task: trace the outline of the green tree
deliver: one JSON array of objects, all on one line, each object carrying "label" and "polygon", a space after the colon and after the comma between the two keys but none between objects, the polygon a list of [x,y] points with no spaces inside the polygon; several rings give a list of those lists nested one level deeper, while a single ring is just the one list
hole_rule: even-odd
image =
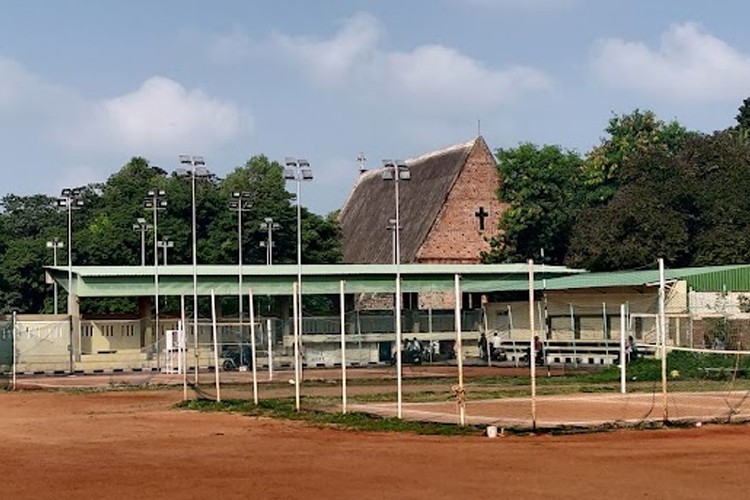
[{"label": "green tree", "polygon": [[736,140],[735,131],[728,130],[710,135],[688,143],[683,155],[691,162],[696,172],[696,189],[699,206],[698,225],[693,243],[691,265],[716,265],[746,262],[750,257],[750,200],[747,195],[750,190],[750,146]]},{"label": "green tree", "polygon": [[750,130],[750,98],[746,98],[738,109],[738,113],[735,118],[738,128],[744,130]]},{"label": "green tree", "polygon": [[45,284],[43,265],[53,265],[51,251],[46,248],[46,242],[56,236],[65,242],[66,220],[55,207],[55,199],[43,195],[19,196],[8,194],[2,200],[2,211],[0,215],[0,257],[0,307],[4,313],[14,310],[28,311],[52,312],[51,287]]},{"label": "green tree", "polygon": [[553,263],[562,263],[567,251],[569,233],[583,202],[582,160],[575,152],[565,151],[559,146],[546,145],[541,147],[526,143],[514,148],[497,150],[499,176],[501,180],[499,199],[510,206],[501,217],[499,225],[501,234],[490,242],[492,250],[483,256],[484,262],[516,262],[539,256],[540,250],[544,248],[546,260]]},{"label": "green tree", "polygon": [[589,152],[584,165],[586,174],[586,184],[589,188],[590,204],[604,204],[612,197],[619,187],[628,183],[632,180],[622,175],[621,167],[634,157],[652,152],[672,157],[679,152],[686,138],[690,135],[684,127],[675,121],[665,122],[657,118],[652,111],[641,111],[637,109],[630,114],[613,116],[605,130],[608,136]]},{"label": "green tree", "polygon": [[606,204],[584,210],[573,230],[567,264],[601,271],[652,266],[658,257],[664,257],[670,266],[720,265],[747,261],[750,257],[750,201],[745,194],[750,191],[750,148],[737,141],[733,131],[729,130],[706,136],[692,133],[677,155],[658,149],[643,152],[623,164],[619,175],[627,181]]}]

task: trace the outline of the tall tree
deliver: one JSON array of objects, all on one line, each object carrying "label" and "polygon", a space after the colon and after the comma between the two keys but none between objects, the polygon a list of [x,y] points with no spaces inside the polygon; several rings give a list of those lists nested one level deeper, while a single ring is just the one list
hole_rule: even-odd
[{"label": "tall tree", "polygon": [[585,162],[586,184],[589,188],[589,200],[591,204],[604,204],[611,198],[620,186],[627,184],[631,179],[621,176],[621,167],[631,159],[645,153],[657,153],[669,157],[679,152],[689,134],[685,128],[676,121],[665,122],[657,118],[653,111],[642,111],[637,109],[629,114],[612,116],[605,131],[609,135],[602,140],[600,145],[593,148],[588,154]]},{"label": "tall tree", "polygon": [[582,160],[575,152],[565,151],[559,146],[546,145],[540,147],[526,142],[515,148],[497,150],[498,166],[501,183],[499,194],[500,200],[509,204],[509,208],[501,217],[499,225],[500,235],[491,241],[492,251],[482,256],[485,262],[516,262],[538,256],[543,248],[546,260],[553,263],[562,263],[567,251],[568,235],[583,202]]},{"label": "tall tree", "polygon": [[743,99],[742,105],[738,108],[738,113],[735,118],[737,124],[737,128],[745,130],[750,130],[750,98]]},{"label": "tall tree", "polygon": [[750,147],[737,141],[733,131],[723,131],[707,136],[692,134],[676,156],[659,149],[645,151],[623,163],[620,176],[627,181],[606,204],[584,210],[573,230],[568,264],[595,270],[611,270],[653,265],[657,257],[664,257],[670,266],[715,265],[742,262],[750,260],[750,201],[745,194],[750,191]]}]

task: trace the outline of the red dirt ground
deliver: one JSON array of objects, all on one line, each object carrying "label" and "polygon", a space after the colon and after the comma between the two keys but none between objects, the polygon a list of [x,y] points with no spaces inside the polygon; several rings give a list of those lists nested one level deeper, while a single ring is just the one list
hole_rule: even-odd
[{"label": "red dirt ground", "polygon": [[372,433],[316,428],[303,424],[233,415],[174,410],[171,406],[182,398],[180,390],[87,393],[31,392],[0,392],[0,499],[249,498],[277,499],[390,498],[542,498],[547,499],[618,498],[744,498],[750,486],[750,426],[704,426],[700,428],[651,431],[630,431],[568,436],[516,436],[493,439],[482,437],[428,437],[405,434]]}]

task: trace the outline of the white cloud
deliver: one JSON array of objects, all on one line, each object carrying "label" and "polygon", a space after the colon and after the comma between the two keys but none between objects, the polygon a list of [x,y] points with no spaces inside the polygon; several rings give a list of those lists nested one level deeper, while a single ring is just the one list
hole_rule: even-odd
[{"label": "white cloud", "polygon": [[61,114],[60,110],[77,104],[77,99],[71,92],[47,82],[14,60],[0,56],[0,115],[19,114],[27,117],[32,116]]},{"label": "white cloud", "polygon": [[541,71],[530,67],[518,66],[500,70],[491,68],[453,48],[440,45],[424,45],[407,52],[385,51],[378,46],[384,32],[380,24],[372,15],[361,13],[345,21],[340,31],[330,38],[321,40],[305,37],[276,36],[275,41],[278,52],[293,65],[301,67],[313,81],[321,85],[345,89],[355,95],[370,95],[376,100],[388,97],[401,104],[431,111],[460,108],[464,112],[512,101],[526,93],[547,88],[551,85],[547,76]]},{"label": "white cloud", "polygon": [[189,90],[173,80],[157,76],[148,79],[136,91],[89,105],[80,114],[81,126],[67,128],[62,135],[65,143],[79,150],[98,150],[102,149],[143,153],[181,150],[186,147],[208,148],[235,138],[250,127],[250,119],[236,105],[213,98],[198,90]]},{"label": "white cloud", "polygon": [[447,98],[452,101],[443,104],[453,106],[494,105],[512,101],[526,92],[547,88],[550,83],[542,71],[526,67],[514,67],[501,71],[489,69],[477,61],[453,49],[441,46],[433,45],[420,47],[409,53],[390,54],[386,59],[386,75],[393,76],[385,81],[394,83],[397,90],[406,94],[412,99],[416,99],[425,103],[438,103]]},{"label": "white cloud", "polygon": [[347,80],[358,67],[369,64],[376,55],[376,46],[382,33],[382,29],[378,21],[371,15],[364,13],[359,13],[345,21],[340,31],[333,38],[326,40],[318,40],[308,37],[291,37],[286,35],[278,34],[274,37],[274,41],[282,53],[294,63],[301,64],[310,75],[319,83],[335,85]]},{"label": "white cloud", "polygon": [[610,39],[599,41],[592,51],[590,65],[594,73],[605,82],[615,87],[633,89],[665,98],[693,101],[711,101],[736,100],[747,95],[747,90],[750,85],[750,55],[742,53],[720,39],[708,33],[699,25],[692,23],[671,25],[668,30],[662,34],[658,48],[653,49],[641,42],[631,42],[618,39]]},{"label": "white cloud", "polygon": [[0,122],[9,127],[24,126],[34,130],[39,143],[55,140],[68,150],[80,153],[115,153],[141,154],[171,152],[183,147],[196,147],[206,150],[229,141],[250,130],[252,119],[234,104],[210,96],[200,90],[189,90],[176,81],[158,76],[147,79],[138,89],[123,95],[98,101],[86,100],[70,90],[47,82],[13,60],[0,57]]}]

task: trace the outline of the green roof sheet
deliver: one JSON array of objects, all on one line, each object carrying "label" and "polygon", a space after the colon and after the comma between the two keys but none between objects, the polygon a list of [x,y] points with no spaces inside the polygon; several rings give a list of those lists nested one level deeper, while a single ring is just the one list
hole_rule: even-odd
[{"label": "green roof sheet", "polygon": [[[400,266],[404,292],[423,292],[453,290],[454,275],[460,275],[462,292],[487,292],[522,289],[527,286],[528,264],[463,265],[441,264],[405,264]],[[303,294],[338,293],[341,279],[346,282],[345,286],[348,293],[361,292],[394,292],[396,265],[343,264],[339,265],[301,265]],[[155,291],[154,266],[72,266],[74,288],[80,297],[129,296],[142,296],[153,295]],[[290,295],[299,270],[296,265],[248,265],[241,268],[244,289],[252,288],[255,294]],[[195,269],[198,280],[198,295],[208,295],[213,291],[218,295],[237,294],[239,265],[198,265]],[[158,266],[159,295],[189,295],[193,293],[193,277],[194,269],[192,265]],[[46,267],[48,273],[67,290],[68,267]],[[558,266],[546,266],[543,273],[549,277],[585,272]]]},{"label": "green roof sheet", "polygon": [[[687,268],[665,269],[665,279],[669,281],[682,280],[686,281],[691,289],[698,291],[750,291],[750,265],[728,265]],[[658,286],[659,278],[658,269],[628,271],[587,273],[550,278],[546,280],[546,289],[551,290],[560,290],[613,287]]]},{"label": "green roof sheet", "polygon": [[[455,274],[461,275],[461,289],[465,292],[491,292],[520,291],[528,289],[528,264],[462,265],[439,264],[405,264],[400,266],[404,292],[452,291]],[[340,280],[344,280],[347,293],[368,292],[394,293],[396,265],[342,264],[338,265],[302,265],[302,286],[304,294],[326,294],[339,293]],[[152,296],[155,292],[154,271],[153,266],[72,266],[74,283],[79,297]],[[658,269],[592,273],[560,266],[546,266],[536,265],[535,270],[536,289],[565,290],[628,287],[658,286],[659,276]],[[667,281],[684,280],[693,291],[723,291],[750,292],[750,265],[733,265],[670,269],[664,270]],[[270,295],[289,295],[298,273],[297,265],[242,265],[243,289],[253,288],[254,293]],[[218,295],[237,294],[239,265],[200,265],[195,268],[198,278],[198,295],[209,295],[212,290]],[[160,295],[191,295],[193,291],[193,266],[189,265],[158,266]],[[51,276],[67,289],[68,267],[46,267]]]}]

